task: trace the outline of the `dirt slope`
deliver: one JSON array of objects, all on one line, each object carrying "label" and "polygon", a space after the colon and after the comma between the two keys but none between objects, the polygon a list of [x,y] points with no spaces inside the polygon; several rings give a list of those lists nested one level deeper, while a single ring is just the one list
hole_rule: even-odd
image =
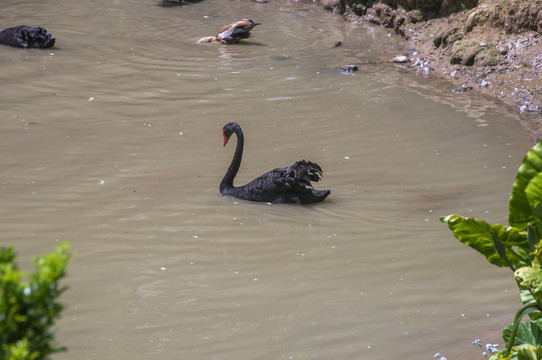
[{"label": "dirt slope", "polygon": [[524,114],[527,128],[538,138],[542,138],[542,44],[540,40],[542,33],[542,0],[364,0],[321,0],[324,7],[344,15],[346,19],[353,21],[362,21],[387,27],[394,32],[403,36],[417,52],[416,57],[435,74],[447,77],[461,86],[494,95]]}]

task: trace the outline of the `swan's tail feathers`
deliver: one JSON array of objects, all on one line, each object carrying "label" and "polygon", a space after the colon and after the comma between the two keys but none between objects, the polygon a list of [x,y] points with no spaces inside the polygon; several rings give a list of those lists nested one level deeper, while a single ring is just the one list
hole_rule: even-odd
[{"label": "swan's tail feathers", "polygon": [[25,39],[26,37],[26,42],[29,48],[49,48],[55,45],[55,38],[53,38],[51,34],[47,33],[47,29],[40,27],[24,32]]},{"label": "swan's tail feathers", "polygon": [[311,181],[317,182],[321,180],[323,172],[321,168],[318,164],[308,161],[302,160],[295,163],[292,167],[293,172],[295,173],[295,177],[299,180],[299,182],[308,187],[312,187]]},{"label": "swan's tail feathers", "polygon": [[301,160],[292,165],[291,168],[290,176],[294,176],[297,184],[305,186],[306,191],[302,191],[299,197],[299,202],[303,204],[307,204],[321,202],[330,195],[330,190],[315,190],[312,185],[312,181],[316,182],[320,181],[323,174],[322,168],[316,163],[304,160]]}]

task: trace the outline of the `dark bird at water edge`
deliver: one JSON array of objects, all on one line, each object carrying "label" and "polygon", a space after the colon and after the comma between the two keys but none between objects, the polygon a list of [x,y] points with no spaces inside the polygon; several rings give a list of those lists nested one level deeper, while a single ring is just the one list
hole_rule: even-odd
[{"label": "dark bird at water edge", "polygon": [[40,27],[34,27],[23,25],[12,27],[0,31],[0,44],[8,45],[13,47],[28,48],[49,48],[55,45],[55,38],[53,38],[51,34],[47,33],[47,29]]}]

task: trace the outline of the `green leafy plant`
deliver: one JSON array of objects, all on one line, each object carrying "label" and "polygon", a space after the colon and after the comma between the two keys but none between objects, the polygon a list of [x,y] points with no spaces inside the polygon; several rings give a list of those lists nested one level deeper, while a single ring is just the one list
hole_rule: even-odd
[{"label": "green leafy plant", "polygon": [[[490,360],[507,359],[527,360],[532,359],[542,359],[542,242],[541,238],[542,230],[542,142],[538,142],[525,156],[519,169],[514,183],[509,203],[509,226],[497,224],[493,225],[479,219],[457,215],[441,217],[441,221],[447,223],[450,229],[458,240],[484,255],[489,262],[500,267],[509,267],[514,273],[523,305],[517,312],[513,322],[503,330],[503,338],[507,344],[506,349],[493,354]],[[529,315],[530,322],[520,322],[524,315]]]},{"label": "green leafy plant", "polygon": [[59,280],[65,276],[65,271],[70,259],[69,246],[66,242],[59,245],[53,253],[40,256],[35,259],[36,271],[30,275],[30,281],[24,281],[24,272],[20,270],[15,262],[17,253],[13,247],[0,247],[0,359],[13,360],[23,360],[45,359],[50,354],[64,349],[54,346],[54,335],[51,330],[55,320],[63,309],[63,305],[57,302],[57,298],[68,288],[59,286]]}]

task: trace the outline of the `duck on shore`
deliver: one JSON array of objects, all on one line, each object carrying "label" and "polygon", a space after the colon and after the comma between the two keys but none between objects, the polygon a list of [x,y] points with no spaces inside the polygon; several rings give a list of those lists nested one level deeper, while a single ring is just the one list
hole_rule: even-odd
[{"label": "duck on shore", "polygon": [[42,27],[34,27],[23,25],[12,27],[0,31],[0,44],[23,48],[49,48],[55,45],[55,38],[53,38],[51,34],[47,33],[46,29]]},{"label": "duck on shore", "polygon": [[212,36],[201,38],[197,43],[204,43],[219,42],[225,44],[229,44],[238,43],[241,39],[250,38],[250,31],[256,26],[262,23],[257,23],[249,19],[244,19],[242,20],[225,25],[220,28],[217,36]]}]

